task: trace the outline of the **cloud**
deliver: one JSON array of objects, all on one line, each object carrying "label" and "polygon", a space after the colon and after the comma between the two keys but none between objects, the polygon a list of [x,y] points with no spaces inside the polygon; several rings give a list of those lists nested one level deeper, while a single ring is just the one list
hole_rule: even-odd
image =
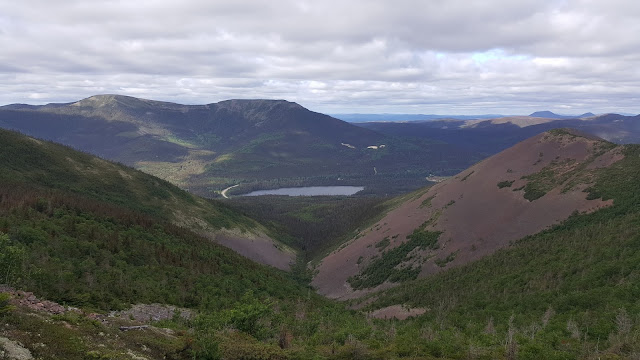
[{"label": "cloud", "polygon": [[72,101],[98,93],[117,93],[183,103],[206,103],[232,98],[285,98],[322,112],[406,112],[471,113],[494,112],[520,114],[545,108],[567,112],[640,112],[637,100],[640,87],[640,41],[635,34],[640,33],[640,5],[626,0],[597,1],[593,0],[493,0],[473,3],[465,0],[354,0],[350,1],[258,0],[186,0],[181,2],[161,0],[118,1],[32,0],[27,2],[0,0],[0,81],[0,103]]}]

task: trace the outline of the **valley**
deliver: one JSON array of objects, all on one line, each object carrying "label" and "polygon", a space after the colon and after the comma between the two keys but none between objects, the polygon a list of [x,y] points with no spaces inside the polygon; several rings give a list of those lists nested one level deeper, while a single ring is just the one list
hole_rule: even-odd
[{"label": "valley", "polygon": [[[17,344],[38,359],[194,359],[625,359],[640,353],[639,290],[640,260],[640,146],[632,144],[639,135],[635,117],[614,115],[557,118],[543,111],[532,116],[388,123],[370,122],[353,125],[286,101],[232,100],[206,105],[184,105],[102,94],[69,104],[3,106],[0,114],[0,134],[0,284],[0,344]],[[244,195],[256,190],[302,191],[313,187],[347,187],[356,193],[318,196]],[[123,315],[150,308],[170,315]]]}]

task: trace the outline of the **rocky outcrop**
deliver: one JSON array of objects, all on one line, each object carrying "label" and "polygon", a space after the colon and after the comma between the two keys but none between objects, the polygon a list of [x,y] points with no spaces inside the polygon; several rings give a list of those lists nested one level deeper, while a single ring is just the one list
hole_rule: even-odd
[{"label": "rocky outcrop", "polygon": [[55,315],[63,314],[68,311],[79,311],[78,309],[70,307],[65,307],[55,302],[51,301],[38,299],[33,293],[14,289],[5,285],[0,285],[0,293],[8,293],[11,297],[10,304],[28,308],[32,310],[44,312]]}]

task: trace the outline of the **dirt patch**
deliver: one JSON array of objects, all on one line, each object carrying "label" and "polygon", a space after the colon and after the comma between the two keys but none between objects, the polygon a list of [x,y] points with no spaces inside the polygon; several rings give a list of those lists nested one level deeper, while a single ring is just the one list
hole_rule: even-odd
[{"label": "dirt patch", "polygon": [[367,314],[368,317],[382,319],[390,319],[394,318],[400,320],[404,320],[410,317],[418,316],[424,314],[427,310],[423,308],[410,308],[404,305],[394,305],[375,310]]},{"label": "dirt patch", "polygon": [[274,240],[263,234],[254,235],[252,234],[236,234],[232,232],[221,232],[213,236],[215,241],[222,245],[231,249],[243,256],[259,263],[272,266],[282,270],[288,271],[295,260],[295,254],[292,250],[288,249],[282,245],[276,243]]},{"label": "dirt patch", "polygon": [[[435,185],[418,198],[405,202],[371,227],[363,231],[349,243],[325,257],[316,269],[317,273],[312,283],[319,293],[331,298],[346,299],[361,296],[380,288],[355,291],[348,284],[349,277],[360,274],[372,261],[405,242],[414,229],[421,227],[427,231],[440,231],[437,248],[411,252],[412,258],[402,264],[419,268],[419,278],[456,266],[460,266],[479,259],[509,245],[513,241],[541,231],[568,218],[574,211],[589,212],[611,205],[613,201],[587,200],[584,190],[590,180],[588,169],[610,166],[623,157],[616,148],[602,153],[610,145],[597,138],[572,133],[552,132],[535,136],[481,162],[453,177]],[[524,186],[530,182],[531,174],[537,174],[546,187],[542,195],[533,201],[526,200]],[[382,251],[375,246],[389,236],[389,242]],[[385,288],[395,285],[385,283]]]}]

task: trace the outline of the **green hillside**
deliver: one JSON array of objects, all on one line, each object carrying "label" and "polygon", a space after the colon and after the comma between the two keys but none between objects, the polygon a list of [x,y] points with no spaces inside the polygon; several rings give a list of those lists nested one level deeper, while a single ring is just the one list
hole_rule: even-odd
[{"label": "green hillside", "polygon": [[57,189],[123,207],[136,212],[187,226],[195,226],[199,229],[242,228],[248,230],[258,226],[255,222],[228,209],[225,205],[204,200],[188,193],[165,181],[128,167],[107,161],[95,157],[52,142],[34,139],[11,131],[0,130],[0,183],[8,185],[25,184],[42,189]]}]

